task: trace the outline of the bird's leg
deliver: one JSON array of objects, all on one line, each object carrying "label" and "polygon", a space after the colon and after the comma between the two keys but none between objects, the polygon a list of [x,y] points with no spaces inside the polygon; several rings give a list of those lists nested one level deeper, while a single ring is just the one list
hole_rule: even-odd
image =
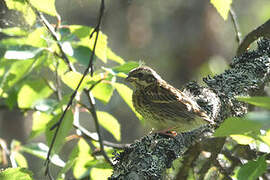
[{"label": "bird's leg", "polygon": [[153,133],[157,133],[161,135],[166,136],[173,137],[174,138],[177,134],[178,133],[174,130],[172,130],[176,128],[175,127],[171,127],[163,130],[160,130]]}]

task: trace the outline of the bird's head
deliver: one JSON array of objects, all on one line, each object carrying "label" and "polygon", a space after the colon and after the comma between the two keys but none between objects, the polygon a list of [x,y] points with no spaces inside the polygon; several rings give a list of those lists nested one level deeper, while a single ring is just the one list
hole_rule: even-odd
[{"label": "bird's head", "polygon": [[148,86],[156,83],[161,80],[162,80],[160,76],[152,69],[146,66],[141,66],[139,67],[134,69],[130,71],[127,78],[125,79],[129,82],[136,88],[143,88],[141,89],[148,87]]}]

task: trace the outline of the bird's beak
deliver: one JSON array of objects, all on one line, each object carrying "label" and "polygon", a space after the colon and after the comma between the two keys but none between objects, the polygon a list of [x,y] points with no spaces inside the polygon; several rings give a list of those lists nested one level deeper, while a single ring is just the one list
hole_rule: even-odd
[{"label": "bird's beak", "polygon": [[132,77],[128,76],[125,80],[128,82],[132,82],[136,79],[133,77]]}]

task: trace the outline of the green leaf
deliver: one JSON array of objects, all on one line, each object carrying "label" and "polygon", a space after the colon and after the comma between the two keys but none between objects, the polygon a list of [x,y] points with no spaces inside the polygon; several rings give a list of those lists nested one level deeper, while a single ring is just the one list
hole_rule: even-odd
[{"label": "green leaf", "polygon": [[84,46],[76,45],[71,46],[73,47],[73,54],[71,55],[70,56],[74,58],[81,64],[87,67],[89,63],[91,53],[92,53],[90,49],[88,47]]},{"label": "green leaf", "polygon": [[100,83],[95,86],[91,92],[93,93],[94,97],[98,99],[104,103],[104,104],[108,103],[113,93],[114,88],[113,87],[111,83],[110,82],[106,82],[104,81]]},{"label": "green leaf", "polygon": [[0,179],[3,180],[33,180],[33,173],[27,169],[23,168],[8,168],[2,171],[0,171]]},{"label": "green leaf", "polygon": [[10,110],[15,106],[17,105],[18,91],[18,89],[17,88],[13,88],[8,92],[8,96],[5,100],[6,105],[7,105]]},{"label": "green leaf", "polygon": [[27,168],[28,166],[27,160],[26,159],[21,153],[17,152],[13,152],[12,154],[13,154],[15,160],[19,167]]},{"label": "green leaf", "polygon": [[32,116],[33,120],[32,121],[32,129],[29,139],[30,137],[30,139],[35,137],[44,132],[46,128],[47,123],[53,118],[53,116],[45,113],[43,113],[39,111],[35,111]]},{"label": "green leaf", "polygon": [[0,78],[0,88],[3,88],[4,91],[7,91],[8,88],[10,88],[21,79],[27,75],[31,72],[37,60],[32,60],[33,59],[29,60],[22,61],[18,60],[4,60],[0,61],[0,67],[6,67],[6,70],[3,76],[1,77]]},{"label": "green leaf", "polygon": [[32,32],[29,33],[24,37],[7,38],[0,41],[0,45],[9,47],[12,46],[20,48],[27,45],[31,47],[41,47],[45,48],[47,47],[47,43],[45,38],[47,35],[47,31],[44,27],[40,27],[38,28],[37,28]]},{"label": "green leaf", "polygon": [[[90,49],[92,52],[96,34],[95,32],[93,36],[90,40],[89,37],[91,33],[94,29],[86,26],[74,25],[69,26],[69,27],[71,34],[73,34],[80,40],[77,42],[73,42],[73,46],[74,48],[79,47],[78,52],[82,50],[85,57],[86,58],[79,57],[81,53],[76,53],[76,50],[74,51],[74,55],[76,55],[79,62],[83,64],[88,64],[89,59],[91,54],[88,51],[88,49],[82,48],[80,47],[85,47]],[[101,32],[99,32],[99,34],[96,49],[95,54],[99,59],[105,63],[107,62],[107,59],[109,59],[116,62],[120,64],[122,64],[125,62],[122,58],[118,56],[108,47],[107,36]],[[88,52],[87,56],[86,52]]]},{"label": "green leaf", "polygon": [[[21,147],[21,151],[24,152],[28,153],[32,155],[40,158],[44,160],[47,158],[48,150],[49,152],[49,147],[46,145],[42,143],[31,143],[33,144],[29,144],[22,146]],[[65,162],[64,161],[60,159],[58,155],[53,155],[50,159],[53,164],[60,167],[64,167],[65,166]]]},{"label": "green leaf", "polygon": [[11,28],[6,28],[4,29],[0,28],[0,32],[5,34],[9,36],[23,36],[27,35],[27,32],[18,27],[13,27]]},{"label": "green leaf", "polygon": [[238,97],[237,100],[245,102],[256,106],[268,109],[270,109],[270,97]]},{"label": "green leaf", "polygon": [[216,136],[226,136],[239,134],[243,134],[248,133],[254,131],[256,132],[259,131],[263,124],[252,121],[251,121],[245,118],[233,117],[226,119],[216,131],[214,134]]},{"label": "green leaf", "polygon": [[[63,119],[57,135],[52,151],[52,152],[57,153],[59,152],[61,148],[65,141],[65,137],[67,136],[71,129],[73,124],[73,115],[71,110],[68,110],[66,114],[65,115],[64,119]],[[55,132],[56,128],[54,130],[50,130],[50,129],[52,126],[53,125],[59,121],[60,117],[62,114],[60,113],[59,115],[55,116],[54,117],[47,125],[46,129],[46,133],[47,144],[51,144],[53,136]]]},{"label": "green leaf", "polygon": [[5,0],[7,7],[10,9],[16,10],[22,12],[24,18],[27,23],[31,26],[35,23],[36,19],[36,15],[35,14],[29,5],[28,5],[26,1],[22,0]]},{"label": "green leaf", "polygon": [[60,171],[58,174],[56,179],[58,180],[61,179],[62,176],[64,178],[65,177],[65,173],[69,171],[73,166],[76,160],[75,158],[73,159],[69,159],[66,164]]},{"label": "green leaf", "polygon": [[267,164],[263,155],[256,160],[254,161],[252,160],[242,166],[239,170],[237,175],[237,179],[240,180],[254,180],[258,178],[260,176],[265,172],[267,168]]},{"label": "green leaf", "polygon": [[[89,47],[92,51],[93,49],[96,36],[96,33],[94,33],[93,37],[90,39],[89,37],[91,33],[94,29],[86,26],[74,25],[70,26],[69,26],[71,33],[77,36],[80,40],[80,41],[75,44],[87,47]],[[99,32],[99,34],[95,52],[95,55],[101,60],[106,63],[107,61],[107,53],[106,55],[107,49],[107,36],[101,32]]]},{"label": "green leaf", "polygon": [[40,11],[48,14],[52,16],[56,16],[57,14],[55,7],[55,0],[29,0],[30,3],[36,8]]},{"label": "green leaf", "polygon": [[114,83],[114,86],[119,94],[132,110],[140,120],[142,120],[142,116],[137,112],[136,111],[133,106],[132,103],[132,90],[125,85],[123,84],[118,83]]},{"label": "green leaf", "polygon": [[231,3],[232,5],[232,0],[210,0],[211,4],[213,4],[215,8],[216,8],[218,12],[222,17],[225,20],[227,20],[229,11],[230,9]]},{"label": "green leaf", "polygon": [[90,172],[90,175],[91,179],[103,180],[107,180],[112,174],[112,169],[104,169],[96,168],[92,168]]},{"label": "green leaf", "polygon": [[91,150],[89,146],[86,141],[82,138],[80,138],[77,145],[73,150],[69,159],[74,159],[76,160],[74,165],[73,168],[73,174],[76,179],[79,179],[88,176],[88,171],[89,173],[88,167],[87,169],[86,165],[89,161],[93,161],[94,159],[91,155]]},{"label": "green leaf", "polygon": [[119,122],[110,114],[106,112],[101,111],[97,111],[97,115],[99,123],[108,131],[116,138],[116,140],[120,141],[121,135],[121,131]]},{"label": "green leaf", "polygon": [[135,61],[130,61],[128,62],[127,62],[123,64],[120,66],[114,67],[112,70],[118,73],[120,73],[120,72],[128,74],[129,72],[130,71],[135,68],[137,68],[139,65],[139,63]]},{"label": "green leaf", "polygon": [[[72,89],[75,90],[82,77],[82,74],[81,74],[77,72],[69,71],[71,72],[68,72],[62,75],[61,78],[64,83]],[[79,89],[79,91],[80,91],[93,79],[89,76],[86,76],[83,81]]]},{"label": "green leaf", "polygon": [[25,82],[19,91],[18,96],[18,106],[21,108],[29,108],[34,107],[35,103],[39,100],[43,99],[51,95],[53,92],[47,85],[43,80],[34,80],[30,81],[25,81]]},{"label": "green leaf", "polygon": [[107,48],[107,58],[120,64],[124,64],[125,62],[121,57],[117,55],[108,47]]},{"label": "green leaf", "polygon": [[230,137],[234,140],[239,144],[244,145],[248,145],[254,142],[256,140],[251,137],[243,135],[231,135]]}]

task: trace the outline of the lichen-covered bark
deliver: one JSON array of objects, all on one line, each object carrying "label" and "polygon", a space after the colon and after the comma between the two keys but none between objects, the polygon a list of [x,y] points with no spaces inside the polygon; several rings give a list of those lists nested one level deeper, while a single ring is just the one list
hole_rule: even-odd
[{"label": "lichen-covered bark", "polygon": [[170,168],[174,160],[179,157],[193,144],[198,141],[203,140],[208,136],[210,132],[214,131],[227,117],[236,116],[243,116],[247,111],[247,105],[236,100],[235,96],[249,96],[258,95],[264,87],[265,83],[269,82],[270,62],[270,40],[262,39],[264,40],[259,41],[257,50],[249,52],[234,58],[229,69],[222,74],[212,77],[208,77],[203,79],[207,86],[208,87],[202,87],[194,82],[187,84],[184,91],[197,101],[201,108],[205,110],[211,118],[217,123],[215,127],[204,126],[191,132],[178,134],[175,138],[161,136],[157,134],[152,134],[145,136],[131,145],[115,157],[116,163],[114,167],[114,171],[110,179],[144,179],[148,180],[153,179],[163,179],[166,168]]}]

